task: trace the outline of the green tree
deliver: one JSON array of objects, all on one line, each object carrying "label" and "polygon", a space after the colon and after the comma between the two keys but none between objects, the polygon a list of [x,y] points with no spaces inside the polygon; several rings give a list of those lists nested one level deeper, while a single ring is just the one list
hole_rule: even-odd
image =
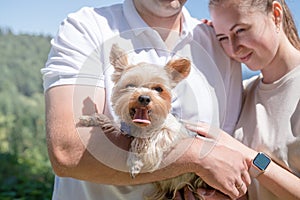
[{"label": "green tree", "polygon": [[50,47],[50,36],[37,36],[25,34],[17,35],[5,29],[0,29],[0,132],[0,199],[50,199],[52,191],[53,175],[47,154],[45,134],[44,113],[44,100],[41,75],[40,70],[45,64]]}]

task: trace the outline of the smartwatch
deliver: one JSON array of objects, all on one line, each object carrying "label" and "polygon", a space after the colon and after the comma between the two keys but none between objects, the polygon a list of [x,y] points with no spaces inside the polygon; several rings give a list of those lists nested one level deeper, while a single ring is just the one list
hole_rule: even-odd
[{"label": "smartwatch", "polygon": [[269,165],[271,161],[271,159],[265,154],[261,152],[259,152],[253,160],[249,170],[249,173],[251,177],[256,178],[260,175],[265,172],[265,171]]}]

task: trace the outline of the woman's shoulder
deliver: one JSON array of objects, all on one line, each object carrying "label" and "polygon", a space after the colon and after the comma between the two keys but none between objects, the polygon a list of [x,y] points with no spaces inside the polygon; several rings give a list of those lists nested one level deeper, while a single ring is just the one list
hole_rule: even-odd
[{"label": "woman's shoulder", "polygon": [[259,83],[261,79],[261,75],[259,74],[257,75],[255,75],[247,79],[243,80],[243,84],[244,90],[248,90],[253,87],[253,86],[258,84]]}]

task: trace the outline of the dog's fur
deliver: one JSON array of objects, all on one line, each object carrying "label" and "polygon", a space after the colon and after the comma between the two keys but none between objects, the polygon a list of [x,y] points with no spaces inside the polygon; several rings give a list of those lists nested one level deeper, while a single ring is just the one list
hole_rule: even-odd
[{"label": "dog's fur", "polygon": [[[169,61],[164,68],[162,67],[147,63],[140,63],[136,65],[129,65],[126,53],[116,45],[113,45],[110,56],[110,61],[115,70],[112,76],[112,80],[115,85],[113,89],[111,100],[114,111],[121,121],[128,125],[130,130],[129,135],[133,137],[127,163],[130,174],[133,178],[142,171],[146,171],[151,172],[159,168],[164,157],[178,141],[184,138],[191,137],[186,129],[177,120],[170,112],[171,106],[171,89],[175,87],[178,83],[189,75],[191,65],[189,60],[182,58]],[[149,199],[166,199],[167,195],[174,199],[175,192],[187,185],[194,190],[204,185],[201,179],[193,173],[189,173],[168,180],[156,182],[157,190]],[[94,116],[84,116],[80,118],[80,123],[85,126],[101,126],[105,132],[120,133],[120,131],[104,114],[97,114]]]}]

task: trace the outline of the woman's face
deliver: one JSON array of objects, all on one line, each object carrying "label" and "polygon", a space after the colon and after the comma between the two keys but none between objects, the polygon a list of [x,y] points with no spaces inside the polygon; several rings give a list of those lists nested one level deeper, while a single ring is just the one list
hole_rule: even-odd
[{"label": "woman's face", "polygon": [[272,62],[278,50],[279,42],[277,30],[272,13],[268,14],[260,11],[243,11],[236,6],[228,5],[222,6],[216,6],[211,8],[211,15],[213,24],[218,41],[219,40],[227,55],[234,59],[247,65],[251,70],[260,70]]}]

